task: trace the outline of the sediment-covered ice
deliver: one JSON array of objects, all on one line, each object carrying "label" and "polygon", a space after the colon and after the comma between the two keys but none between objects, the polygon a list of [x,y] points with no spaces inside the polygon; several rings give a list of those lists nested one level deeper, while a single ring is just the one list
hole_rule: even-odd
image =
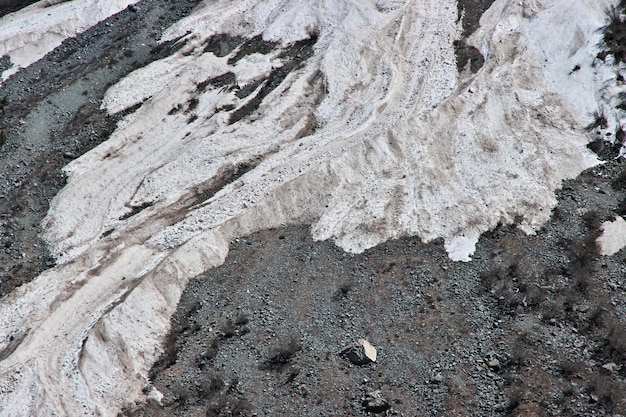
[{"label": "sediment-covered ice", "polygon": [[[0,305],[0,347],[12,351],[0,364],[0,410],[7,415],[114,415],[124,403],[144,398],[142,391],[179,296],[189,278],[224,261],[231,240],[261,229],[296,223],[309,223],[315,239],[332,239],[345,250],[359,252],[384,241],[406,235],[417,235],[426,241],[443,238],[451,259],[469,261],[480,233],[520,216],[520,226],[530,233],[549,218],[559,184],[598,162],[585,146],[589,138],[582,128],[589,123],[604,77],[601,69],[592,67],[608,1],[496,1],[481,20],[481,28],[470,39],[485,55],[485,65],[477,74],[457,73],[453,45],[460,32],[455,1],[242,1],[208,1],[169,30],[165,38],[186,42],[176,54],[134,72],[109,90],[102,105],[112,113],[141,103],[140,108],[123,120],[109,140],[67,166],[68,183],[51,204],[45,235],[61,264],[10,294]],[[245,41],[262,34],[266,49],[246,52]]]}]

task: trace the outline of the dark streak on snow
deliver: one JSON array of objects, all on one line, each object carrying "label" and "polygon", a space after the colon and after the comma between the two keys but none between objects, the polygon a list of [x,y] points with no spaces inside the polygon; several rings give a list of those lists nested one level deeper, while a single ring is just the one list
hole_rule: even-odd
[{"label": "dark streak on snow", "polygon": [[474,47],[466,43],[467,38],[479,28],[479,20],[483,13],[490,7],[494,0],[459,0],[457,5],[458,9],[458,19],[462,19],[463,32],[460,39],[456,41],[454,45],[457,62],[457,68],[460,73],[466,68],[469,63],[470,72],[475,73],[484,65],[484,58],[480,52]]},{"label": "dark streak on snow", "polygon": [[231,113],[228,124],[233,124],[248,116],[258,109],[264,98],[268,95],[284,81],[288,74],[297,69],[309,58],[313,55],[313,47],[317,41],[317,35],[313,34],[309,38],[298,41],[286,47],[277,57],[283,61],[283,65],[273,69],[265,79],[256,81],[261,86],[255,96],[243,105]]}]

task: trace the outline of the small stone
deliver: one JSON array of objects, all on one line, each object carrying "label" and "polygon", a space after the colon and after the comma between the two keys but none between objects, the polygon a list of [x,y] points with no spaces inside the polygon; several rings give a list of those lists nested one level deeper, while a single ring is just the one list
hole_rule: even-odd
[{"label": "small stone", "polygon": [[488,365],[490,368],[495,369],[499,369],[500,367],[500,363],[498,359],[494,358],[490,360],[489,359]]},{"label": "small stone", "polygon": [[505,403],[507,402],[501,402],[503,403],[499,403],[494,406],[494,411],[499,412],[505,411],[509,408],[509,404]]},{"label": "small stone", "polygon": [[613,362],[608,362],[610,363],[603,364],[602,367],[603,368],[608,371],[612,373],[614,373],[620,370],[621,368],[622,367]]},{"label": "small stone", "polygon": [[367,394],[362,403],[364,408],[366,412],[377,413],[382,413],[390,409],[391,407],[387,400],[383,396],[380,390],[376,390]]},{"label": "small stone", "polygon": [[442,383],[444,379],[443,375],[441,373],[437,373],[437,374],[433,376],[431,380],[432,380],[433,383]]}]

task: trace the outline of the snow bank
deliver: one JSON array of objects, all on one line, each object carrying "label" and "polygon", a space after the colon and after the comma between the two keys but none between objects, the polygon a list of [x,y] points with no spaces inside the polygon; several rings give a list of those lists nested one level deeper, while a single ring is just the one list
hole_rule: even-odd
[{"label": "snow bank", "polygon": [[602,233],[596,241],[599,246],[601,255],[609,256],[618,252],[626,246],[626,222],[622,217],[618,216],[612,221],[604,222],[601,227]]}]

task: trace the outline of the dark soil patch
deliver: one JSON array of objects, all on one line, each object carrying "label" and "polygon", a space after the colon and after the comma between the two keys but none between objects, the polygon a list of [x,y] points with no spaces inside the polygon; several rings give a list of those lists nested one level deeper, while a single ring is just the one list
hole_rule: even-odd
[{"label": "dark soil patch", "polygon": [[204,52],[209,52],[213,53],[216,57],[222,57],[226,56],[232,52],[236,47],[242,44],[245,40],[244,38],[236,36],[232,36],[227,34],[218,34],[209,38],[205,42],[205,47]]},{"label": "dark soil patch", "polygon": [[218,88],[231,85],[232,87],[236,82],[236,78],[235,74],[231,72],[228,72],[221,75],[214,77],[208,79],[202,82],[197,85],[197,92],[204,92],[208,86],[212,86]]},{"label": "dark soil patch", "polygon": [[0,58],[0,73],[1,73],[8,69],[12,66],[11,62],[10,57],[5,55]]},{"label": "dark soil patch", "polygon": [[479,20],[487,9],[493,4],[494,0],[459,0],[457,6],[457,12],[458,10],[457,18],[462,20],[463,31],[462,36],[466,38],[476,31],[480,25]]},{"label": "dark soil patch", "polygon": [[271,52],[277,48],[279,44],[276,42],[266,41],[262,39],[262,35],[258,35],[245,41],[238,49],[234,56],[228,59],[228,65],[234,65],[240,60],[244,57],[253,53],[267,54]]},{"label": "dark soil patch", "polygon": [[462,19],[463,32],[460,39],[456,41],[454,45],[458,71],[461,72],[469,65],[470,73],[475,73],[484,65],[484,58],[480,52],[474,47],[466,43],[466,39],[479,28],[479,21],[484,12],[490,7],[494,0],[459,0],[457,4],[458,14],[458,19]]},{"label": "dark soil patch", "polygon": [[457,70],[461,72],[465,70],[469,63],[469,69],[472,74],[477,73],[484,64],[484,58],[478,49],[473,46],[469,45],[463,40],[458,40],[454,42],[455,53],[457,60]]},{"label": "dark soil patch", "polygon": [[36,2],[40,0],[0,0],[0,17],[18,10]]}]

